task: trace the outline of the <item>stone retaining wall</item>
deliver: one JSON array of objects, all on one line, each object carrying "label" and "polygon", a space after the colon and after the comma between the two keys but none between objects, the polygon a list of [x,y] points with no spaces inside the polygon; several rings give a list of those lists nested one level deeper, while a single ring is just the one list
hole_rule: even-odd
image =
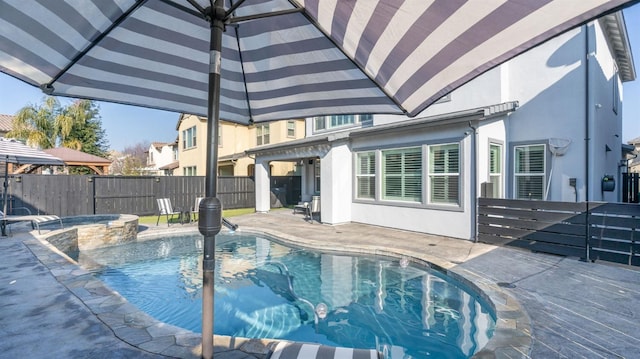
[{"label": "stone retaining wall", "polygon": [[90,215],[67,217],[62,218],[63,224],[65,228],[58,230],[51,231],[44,235],[45,239],[57,248],[67,254],[77,254],[79,250],[84,250],[107,246],[111,246],[136,240],[138,231],[138,223],[139,217],[134,215],[125,214],[115,215]]}]

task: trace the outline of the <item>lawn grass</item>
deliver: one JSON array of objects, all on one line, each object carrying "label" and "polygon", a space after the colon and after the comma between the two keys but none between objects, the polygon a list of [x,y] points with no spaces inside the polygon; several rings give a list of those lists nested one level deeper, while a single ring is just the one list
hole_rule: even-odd
[{"label": "lawn grass", "polygon": [[[255,208],[241,208],[239,209],[235,209],[223,210],[222,217],[229,218],[241,215],[253,213],[255,212]],[[139,224],[150,225],[155,225],[158,219],[158,215],[153,215],[151,216],[139,216]],[[170,223],[179,223],[178,216],[174,215],[173,217],[170,216],[171,220]],[[160,218],[159,224],[166,224],[166,216],[162,215]]]}]

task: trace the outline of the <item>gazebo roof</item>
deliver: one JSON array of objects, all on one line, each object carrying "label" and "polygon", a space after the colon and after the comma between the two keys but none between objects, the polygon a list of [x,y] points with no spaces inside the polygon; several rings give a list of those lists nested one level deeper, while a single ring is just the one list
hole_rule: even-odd
[{"label": "gazebo roof", "polygon": [[111,165],[112,161],[104,158],[73,149],[62,147],[46,149],[43,151],[61,159],[65,164],[67,166],[85,166],[94,170],[97,174],[102,175],[107,173],[107,168]]}]

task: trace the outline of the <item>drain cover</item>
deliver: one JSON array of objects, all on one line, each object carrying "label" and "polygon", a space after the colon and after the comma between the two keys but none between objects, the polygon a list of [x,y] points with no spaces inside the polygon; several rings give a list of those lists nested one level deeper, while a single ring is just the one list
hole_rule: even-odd
[{"label": "drain cover", "polygon": [[499,282],[496,284],[500,287],[507,288],[515,288],[516,286],[515,284],[506,282]]}]

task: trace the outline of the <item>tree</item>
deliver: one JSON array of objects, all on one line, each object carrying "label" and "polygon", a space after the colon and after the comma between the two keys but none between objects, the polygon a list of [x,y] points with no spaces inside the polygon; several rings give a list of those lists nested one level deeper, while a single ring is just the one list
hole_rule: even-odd
[{"label": "tree", "polygon": [[89,100],[76,100],[66,106],[62,106],[56,97],[46,97],[41,105],[30,104],[24,107],[18,112],[13,121],[13,129],[6,136],[25,141],[28,145],[36,146],[42,149],[53,148],[59,146],[70,148],[97,155],[102,157],[106,157],[108,146],[101,124],[98,105],[94,102]]},{"label": "tree", "polygon": [[128,176],[142,175],[146,174],[144,169],[146,166],[147,156],[147,152],[151,144],[147,141],[143,141],[132,146],[128,146],[123,150],[124,158],[122,165],[122,175],[130,175]]},{"label": "tree", "polygon": [[22,108],[14,118],[11,131],[7,133],[7,137],[14,138],[24,141],[29,145],[38,147],[44,149],[56,147],[57,139],[56,118],[61,115],[61,109],[60,104],[55,97],[47,97],[42,105],[29,105]]},{"label": "tree", "polygon": [[[106,158],[108,153],[108,145],[105,132],[102,128],[98,105],[91,100],[76,100],[66,106],[62,106],[56,97],[46,97],[42,105],[29,105],[22,108],[15,117],[13,123],[13,129],[6,136],[24,141],[29,145],[44,149],[62,146]],[[78,174],[87,174],[92,172],[89,168],[83,167],[71,168],[71,173]]]}]

